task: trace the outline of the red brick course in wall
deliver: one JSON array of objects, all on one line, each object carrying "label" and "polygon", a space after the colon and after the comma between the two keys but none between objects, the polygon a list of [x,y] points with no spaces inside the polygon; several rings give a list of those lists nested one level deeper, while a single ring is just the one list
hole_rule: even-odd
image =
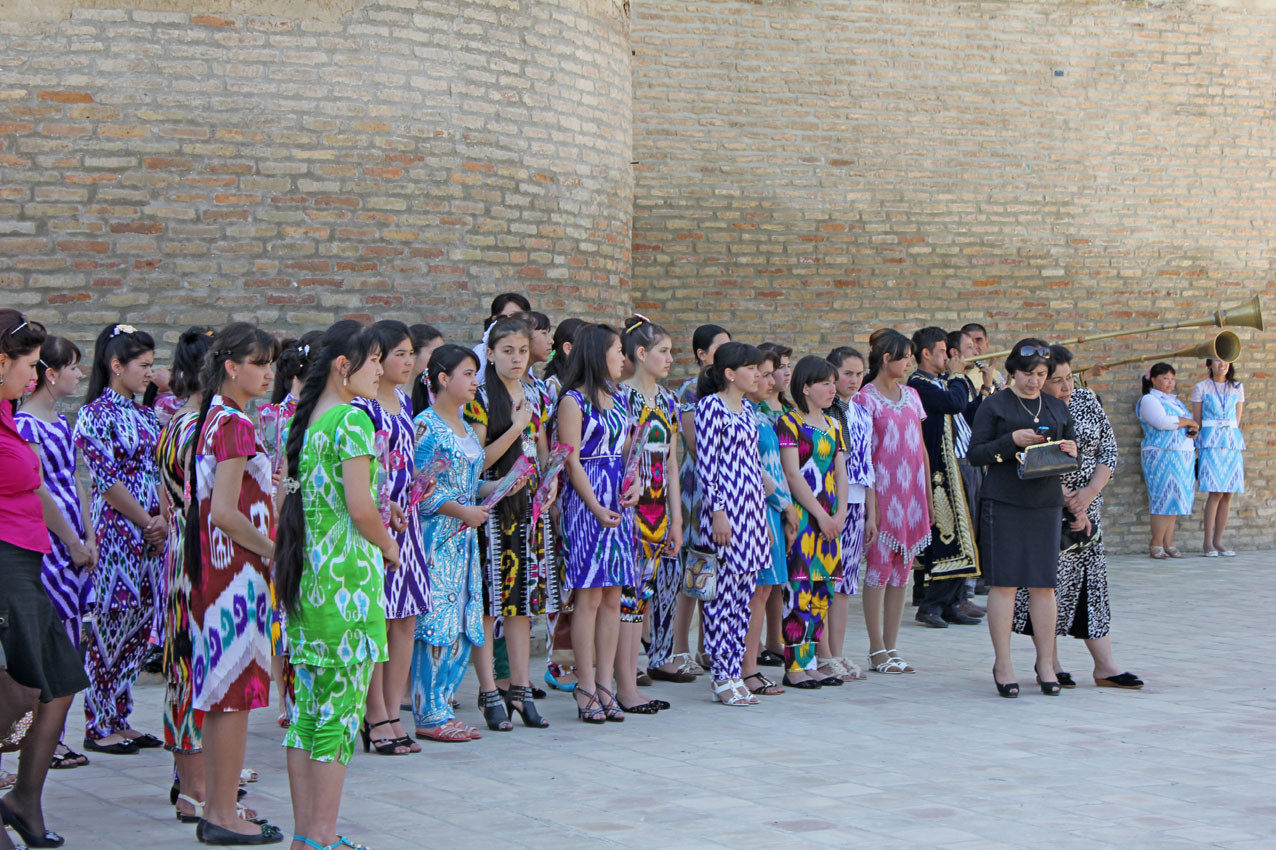
[{"label": "red brick course in wall", "polygon": [[[1188,3],[916,2],[651,2],[634,6],[634,158],[633,280],[636,300],[672,325],[686,361],[691,329],[714,320],[748,341],[781,340],[803,353],[825,354],[834,344],[864,344],[871,329],[891,325],[909,333],[925,323],[953,328],[973,319],[987,325],[997,348],[1029,334],[1054,339],[1191,318],[1273,289],[1272,248],[1276,230],[1276,62],[1276,12]],[[1234,500],[1229,538],[1237,547],[1272,548],[1276,503],[1272,495],[1276,432],[1271,422],[1276,335],[1240,329],[1245,348],[1238,368],[1246,385],[1247,493]],[[1132,412],[1142,368],[1129,365],[1095,381],[1117,430],[1123,462],[1108,492],[1107,541],[1115,551],[1138,551],[1147,545],[1147,506],[1138,459],[1139,432]],[[1079,347],[1077,365],[1142,352],[1169,352],[1207,338],[1205,331],[1181,331]],[[1199,552],[1202,497],[1194,517],[1180,521],[1177,540],[1184,552]],[[1204,375],[1201,362],[1177,359],[1182,396]]]}]

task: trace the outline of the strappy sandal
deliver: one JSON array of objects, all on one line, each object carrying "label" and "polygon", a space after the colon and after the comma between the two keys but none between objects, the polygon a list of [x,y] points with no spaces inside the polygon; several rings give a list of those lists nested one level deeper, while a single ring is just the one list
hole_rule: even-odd
[{"label": "strappy sandal", "polygon": [[454,718],[438,726],[424,729],[419,728],[415,731],[418,739],[422,738],[442,743],[467,742],[474,740],[474,731]]},{"label": "strappy sandal", "polygon": [[300,835],[294,834],[291,839],[295,842],[299,842],[315,850],[338,850],[343,847],[353,848],[353,850],[371,850],[365,845],[354,843],[344,836],[338,836],[338,841],[330,845],[322,845],[311,839]]},{"label": "strappy sandal", "polygon": [[752,705],[758,705],[760,701],[757,696],[752,693],[740,678],[734,678],[732,683],[737,693],[740,693],[745,699],[747,704]]},{"label": "strappy sandal", "polygon": [[1149,556],[1153,559],[1161,560],[1166,559],[1169,557],[1164,547],[1157,546],[1149,547]]},{"label": "strappy sandal", "polygon": [[849,681],[863,680],[867,678],[866,674],[856,665],[844,656],[837,656],[833,660],[843,674],[844,680]]},{"label": "strappy sandal", "polygon": [[1170,546],[1165,548],[1165,552],[1170,558],[1181,559],[1186,556],[1176,547]]},{"label": "strappy sandal", "polygon": [[609,699],[603,700],[600,695],[600,703],[603,709],[606,721],[618,723],[624,722],[625,718],[624,712],[616,701],[614,693],[602,685],[596,685],[597,694],[604,695]]},{"label": "strappy sandal", "polygon": [[90,764],[90,760],[86,756],[71,749],[63,743],[58,746],[66,751],[60,754],[55,751],[51,759],[50,769],[58,770],[65,769],[71,769]]},{"label": "strappy sandal", "polygon": [[774,682],[759,672],[757,672],[748,676],[744,677],[743,682],[747,682],[754,679],[758,680],[760,684],[756,688],[746,685],[751,694],[758,695],[779,695],[785,693],[785,689],[780,685]]},{"label": "strappy sandal", "polygon": [[490,731],[512,731],[512,725],[505,703],[499,690],[483,691],[478,694],[478,707],[483,714],[485,721]]},{"label": "strappy sandal", "polygon": [[[551,724],[539,714],[533,696],[533,689],[528,686],[512,686],[505,696],[505,705],[511,716],[515,713],[519,715],[525,727],[532,728],[548,728]],[[519,703],[519,707],[514,707],[515,702]]]},{"label": "strappy sandal", "polygon": [[[382,726],[393,724],[394,719],[388,719],[371,725],[365,720],[360,730],[361,737],[365,753],[374,750],[380,755],[393,756],[410,754],[410,749],[406,749],[407,745],[402,742],[403,739],[394,737],[372,738],[372,730]],[[400,749],[405,749],[401,753]]]},{"label": "strappy sandal", "polygon": [[[203,819],[205,803],[184,794],[179,794],[177,800],[188,804],[194,810],[194,814],[187,814],[175,808],[176,820],[182,823],[197,823]],[[236,803],[236,814],[244,821],[258,825],[268,825],[268,820],[254,812],[250,814],[249,810],[241,804]]]},{"label": "strappy sandal", "polygon": [[259,780],[259,774],[254,770],[250,768],[243,768],[240,773],[239,782],[240,785],[254,783]]},{"label": "strappy sandal", "polygon": [[897,663],[901,666],[901,672],[908,674],[916,673],[916,671],[907,661],[897,654],[897,650],[895,648],[891,648],[885,651],[890,654],[891,660]]},{"label": "strappy sandal", "polygon": [[588,697],[583,707],[577,699],[578,719],[586,723],[595,724],[604,724],[607,718],[596,693],[587,691],[578,686],[573,692],[573,698],[583,695]]},{"label": "strappy sandal", "polygon": [[671,656],[670,662],[680,662],[678,665],[678,671],[682,673],[686,673],[697,677],[705,674],[705,669],[697,664],[690,653],[681,653]]},{"label": "strappy sandal", "polygon": [[756,701],[751,702],[737,691],[735,680],[727,680],[721,683],[711,682],[712,693],[711,700],[727,706],[738,707],[756,704]]},{"label": "strappy sandal", "polygon": [[[868,656],[869,670],[873,672],[888,674],[900,674],[904,673],[904,665],[900,664],[900,659],[893,658],[889,654],[890,650],[883,650],[874,652],[870,652]],[[878,655],[887,655],[886,661],[880,663],[876,663],[873,658]]]}]

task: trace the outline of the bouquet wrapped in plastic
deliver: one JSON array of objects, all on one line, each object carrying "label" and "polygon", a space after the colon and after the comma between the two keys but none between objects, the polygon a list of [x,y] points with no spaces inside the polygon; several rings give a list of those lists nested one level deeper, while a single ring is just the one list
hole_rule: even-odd
[{"label": "bouquet wrapped in plastic", "polygon": [[570,445],[563,443],[555,443],[547,459],[540,484],[532,498],[531,505],[531,522],[533,526],[538,522],[543,512],[549,503],[549,496],[559,473],[574,450]]},{"label": "bouquet wrapped in plastic", "polygon": [[390,500],[390,455],[388,447],[389,433],[384,430],[377,430],[374,437],[374,449],[379,462],[376,475],[376,486],[378,509],[384,523],[388,526],[391,518]]},{"label": "bouquet wrapped in plastic", "polygon": [[[496,486],[480,504],[480,507],[491,509],[513,490],[522,479],[535,470],[535,466],[526,456],[520,455],[506,475],[496,482]],[[444,542],[461,533],[467,527],[462,523]]]},{"label": "bouquet wrapped in plastic", "polygon": [[411,483],[409,502],[409,508],[414,509],[426,498],[437,478],[449,464],[447,457],[441,454],[436,454],[424,467],[416,472]]},{"label": "bouquet wrapped in plastic", "polygon": [[277,471],[281,445],[281,433],[283,424],[280,405],[264,404],[258,409],[258,424],[262,442],[269,458],[272,474]]},{"label": "bouquet wrapped in plastic", "polygon": [[648,439],[653,426],[651,420],[638,425],[635,431],[631,442],[629,454],[626,464],[620,492],[622,496],[629,491],[637,476],[642,456],[646,449]]}]

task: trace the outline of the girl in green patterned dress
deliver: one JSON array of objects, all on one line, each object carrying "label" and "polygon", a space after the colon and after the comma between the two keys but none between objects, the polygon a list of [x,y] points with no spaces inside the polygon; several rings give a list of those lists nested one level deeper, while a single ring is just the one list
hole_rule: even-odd
[{"label": "girl in green patterned dress", "polygon": [[[398,565],[399,548],[379,513],[373,487],[376,468],[373,425],[367,414],[349,404],[356,397],[375,398],[381,374],[381,353],[374,337],[358,322],[347,320],[334,324],[324,334],[307,375],[286,442],[286,467],[276,549],[276,580],[279,602],[287,612],[287,640],[296,673],[296,702],[284,741],[295,825],[294,848],[340,846],[335,830],[345,771],[364,712],[364,702],[375,663],[387,657],[383,594],[384,568]],[[402,514],[395,514],[390,524],[402,528]]]}]

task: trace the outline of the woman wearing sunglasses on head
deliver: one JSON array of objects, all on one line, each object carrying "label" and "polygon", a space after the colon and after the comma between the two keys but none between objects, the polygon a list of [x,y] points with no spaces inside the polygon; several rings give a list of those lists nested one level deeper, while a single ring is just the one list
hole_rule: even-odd
[{"label": "woman wearing sunglasses on head", "polygon": [[1059,681],[1043,678],[1052,675],[1056,612],[1055,591],[1062,525],[1063,492],[1059,474],[1020,478],[1017,455],[1031,446],[1057,440],[1064,456],[1077,458],[1074,423],[1065,403],[1041,391],[1056,366],[1051,350],[1044,341],[1030,337],[1017,343],[1005,363],[1009,385],[982,402],[974,420],[967,458],[973,464],[988,466],[981,492],[980,543],[983,569],[989,586],[988,621],[995,653],[993,676],[999,695],[1010,699],[1019,696],[1009,649],[1016,588],[1027,587],[1041,693],[1055,697],[1060,691]]}]

